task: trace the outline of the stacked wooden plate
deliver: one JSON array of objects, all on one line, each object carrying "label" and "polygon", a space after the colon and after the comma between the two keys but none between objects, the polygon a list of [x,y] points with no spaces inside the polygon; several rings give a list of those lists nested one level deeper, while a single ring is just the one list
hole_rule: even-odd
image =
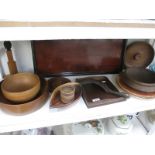
[{"label": "stacked wooden plate", "polygon": [[124,57],[124,63],[126,67],[126,69],[122,72],[117,80],[117,81],[121,88],[122,88],[129,93],[139,97],[146,98],[150,98],[155,97],[155,73],[145,68],[152,62],[152,61],[154,57],[154,51],[152,47],[148,43],[144,42],[137,42],[133,43],[127,47]]}]

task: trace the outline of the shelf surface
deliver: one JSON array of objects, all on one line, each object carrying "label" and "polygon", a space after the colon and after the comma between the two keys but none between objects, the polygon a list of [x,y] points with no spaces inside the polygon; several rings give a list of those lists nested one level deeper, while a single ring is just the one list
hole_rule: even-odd
[{"label": "shelf surface", "polygon": [[[53,126],[57,125],[83,121],[95,119],[104,118],[114,116],[131,113],[143,111],[153,109],[155,109],[155,99],[140,99],[135,97],[131,97],[127,100],[122,102],[114,103],[109,105],[92,108],[88,109],[85,104],[82,98],[79,100],[74,104],[69,107],[68,107],[61,109],[49,109],[49,99],[43,107],[37,111],[33,113],[23,116],[14,116],[7,114],[2,111],[0,111],[0,119],[1,117],[0,124],[0,132],[6,132],[19,130],[49,126]],[[118,87],[115,81],[117,75],[105,75]],[[75,77],[71,77],[72,80]]]}]

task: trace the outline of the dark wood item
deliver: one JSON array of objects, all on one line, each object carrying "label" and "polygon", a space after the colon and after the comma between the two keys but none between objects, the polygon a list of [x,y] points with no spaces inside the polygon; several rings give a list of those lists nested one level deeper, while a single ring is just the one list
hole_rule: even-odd
[{"label": "dark wood item", "polygon": [[53,92],[53,90],[57,87],[66,83],[71,82],[68,78],[60,77],[55,77],[48,80],[48,86],[49,92]]},{"label": "dark wood item", "polygon": [[8,60],[8,65],[10,73],[10,74],[14,74],[18,72],[17,71],[16,63],[13,59],[13,57],[11,49],[12,46],[10,41],[4,41],[4,47],[5,47],[7,51],[6,52]]},{"label": "dark wood item", "polygon": [[146,69],[146,68],[152,61],[154,57],[154,50],[152,46],[149,43],[145,42],[135,42],[129,45],[128,46],[124,54],[124,63],[126,67],[126,68],[120,75],[121,78],[124,83],[131,88],[138,91],[148,93],[154,93],[155,91],[155,73],[151,71]]},{"label": "dark wood item", "polygon": [[148,99],[155,98],[155,92],[150,92],[150,93],[139,91],[135,89],[134,89],[126,84],[120,76],[118,76],[116,80],[120,88],[127,92],[128,93],[134,96],[141,98]]},{"label": "dark wood item", "polygon": [[123,49],[125,45],[125,40],[119,39],[82,39],[80,40],[59,40],[33,41],[32,43],[34,59],[34,64],[36,73],[40,75],[47,76],[72,75],[83,74],[88,74],[111,73],[117,73],[122,70]]},{"label": "dark wood item", "polygon": [[[36,97],[32,100],[28,102],[24,103],[14,103],[6,99],[3,95],[0,89],[0,107],[2,111],[3,109],[3,111],[13,115],[23,115],[31,113],[41,108],[45,103],[47,99],[49,94],[48,91],[48,86],[47,82],[43,79],[40,79],[41,83],[41,88],[39,92]],[[1,81],[0,86],[2,83]]]},{"label": "dark wood item", "polygon": [[[73,82],[69,82],[71,83],[67,83],[57,87],[53,92],[51,96],[50,107],[51,108],[62,108],[67,107],[73,104],[81,97],[82,93],[82,89],[79,83]],[[63,86],[64,87],[66,86],[75,86],[75,93],[74,100],[70,102],[66,103],[64,103],[61,101],[60,94],[60,90]]]},{"label": "dark wood item", "polygon": [[1,90],[4,96],[9,100],[15,102],[26,102],[30,100],[36,96],[40,89],[40,80],[38,76],[38,75],[31,73],[27,73],[23,72],[25,73],[19,73],[11,75],[8,75],[4,80],[1,85]]},{"label": "dark wood item", "polygon": [[124,63],[127,68],[138,68],[136,67],[140,68],[144,68],[148,66],[152,61],[154,57],[154,50],[152,46],[146,42],[142,42],[142,41],[140,42],[136,42],[132,43],[129,45],[128,46],[124,54]]},{"label": "dark wood item", "polygon": [[[101,106],[105,105],[122,101],[126,100],[128,97],[128,95],[127,94],[123,94],[118,91],[118,90],[111,82],[107,77],[101,76],[99,77],[90,77],[78,79],[77,80],[80,84],[81,82],[83,93],[82,91],[82,95],[86,104],[88,108],[96,107],[97,106]],[[91,79],[92,82],[90,84],[90,82],[88,83]],[[96,82],[97,80],[98,82],[97,84]],[[94,79],[95,82],[93,82]]]}]

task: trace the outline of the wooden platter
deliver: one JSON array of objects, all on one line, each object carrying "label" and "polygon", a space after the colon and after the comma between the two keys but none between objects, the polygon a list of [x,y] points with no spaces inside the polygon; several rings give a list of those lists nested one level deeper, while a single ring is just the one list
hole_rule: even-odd
[{"label": "wooden platter", "polygon": [[139,91],[134,89],[130,87],[124,83],[122,78],[121,78],[119,75],[116,79],[117,82],[120,87],[121,88],[128,93],[134,96],[146,99],[155,98],[155,92],[148,93]]}]

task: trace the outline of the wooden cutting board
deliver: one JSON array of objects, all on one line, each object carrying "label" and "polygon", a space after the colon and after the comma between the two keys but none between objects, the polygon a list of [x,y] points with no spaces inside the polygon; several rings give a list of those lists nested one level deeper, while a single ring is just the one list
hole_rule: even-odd
[{"label": "wooden cutting board", "polygon": [[109,89],[114,90],[112,91],[118,92],[118,90],[107,77],[101,76],[102,77],[98,77],[88,78],[90,77],[84,78],[80,78],[76,80],[77,82],[81,83],[82,87],[82,95],[85,102],[88,108],[96,107],[118,102],[126,100],[124,99],[126,98],[116,95],[112,94],[107,92],[98,85],[94,84],[95,83],[90,83],[84,84],[85,81],[86,83],[89,79],[93,79],[99,81],[102,86],[102,83],[104,80]]}]

